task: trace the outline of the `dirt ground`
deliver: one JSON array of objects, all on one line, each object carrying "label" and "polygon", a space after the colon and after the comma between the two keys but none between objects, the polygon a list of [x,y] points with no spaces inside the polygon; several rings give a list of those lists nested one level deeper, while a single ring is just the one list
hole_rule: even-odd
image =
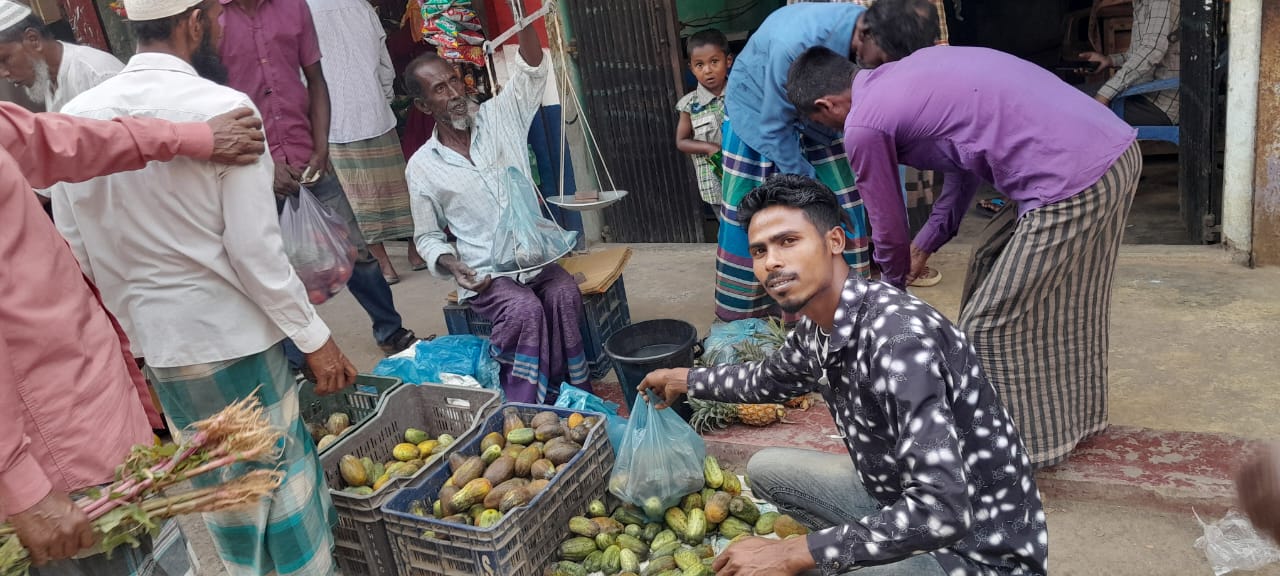
[{"label": "dirt ground", "polygon": [[[1217,248],[1126,246],[1119,262],[1114,295],[1111,365],[1111,422],[1159,429],[1219,432],[1258,438],[1280,438],[1280,419],[1275,418],[1274,406],[1280,405],[1280,389],[1274,385],[1275,349],[1280,323],[1280,269],[1251,270],[1233,265]],[[1202,532],[1190,511],[1175,513],[1138,507],[1120,507],[1087,502],[1049,501],[1051,565],[1054,575],[1212,575],[1206,559],[1192,544]],[[712,299],[714,245],[639,245],[625,273],[632,321],[659,318],[684,318],[705,331],[713,319]],[[446,333],[440,311],[451,284],[422,272],[410,272],[401,243],[387,246],[404,280],[393,289],[406,326],[421,334]],[[380,355],[369,334],[367,317],[346,292],[319,309],[341,346],[361,370],[371,369]],[[967,255],[965,246],[952,246],[935,256],[931,263],[943,271],[944,281],[938,286],[917,293],[950,317],[956,316]],[[203,575],[223,574],[207,536],[197,523],[186,525],[204,564]],[[1255,573],[1280,576],[1280,565]]]}]

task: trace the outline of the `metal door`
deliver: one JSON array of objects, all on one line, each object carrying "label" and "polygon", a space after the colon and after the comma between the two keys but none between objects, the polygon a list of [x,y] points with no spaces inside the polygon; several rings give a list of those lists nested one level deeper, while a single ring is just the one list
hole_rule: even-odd
[{"label": "metal door", "polygon": [[617,187],[630,191],[626,199],[605,211],[606,237],[611,242],[699,242],[702,238],[700,201],[690,160],[675,148],[674,137],[678,117],[674,106],[684,90],[674,0],[577,0],[567,3],[575,59],[580,72],[583,97],[591,125]]},{"label": "metal door", "polygon": [[1223,36],[1225,2],[1184,0],[1181,4],[1180,139],[1179,161],[1180,165],[1181,212],[1192,242],[1211,243],[1219,241],[1222,198],[1222,170],[1221,163],[1225,121],[1225,99],[1222,90],[1226,74]]}]

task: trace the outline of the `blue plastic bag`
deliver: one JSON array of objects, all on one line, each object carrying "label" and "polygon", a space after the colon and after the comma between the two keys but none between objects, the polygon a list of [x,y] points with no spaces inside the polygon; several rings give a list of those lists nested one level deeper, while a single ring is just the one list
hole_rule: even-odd
[{"label": "blue plastic bag", "polygon": [[376,375],[393,376],[411,384],[440,383],[442,373],[474,377],[483,388],[502,391],[499,375],[499,364],[491,357],[488,339],[469,335],[449,335],[416,344],[415,358],[389,358],[379,362],[372,373]]},{"label": "blue plastic bag", "polygon": [[637,402],[629,422],[609,483],[610,491],[621,500],[640,506],[650,519],[656,521],[662,518],[667,508],[677,505],[683,496],[701,490],[704,485],[703,465],[706,451],[703,439],[671,408],[659,410],[654,407],[661,400],[651,391],[646,391],[648,402]]},{"label": "blue plastic bag", "polygon": [[572,410],[584,410],[600,412],[606,415],[606,428],[610,443],[616,457],[619,451],[626,432],[628,419],[618,415],[619,405],[601,398],[567,383],[562,383],[555,406]]},{"label": "blue plastic bag", "polygon": [[758,318],[752,318],[723,323],[713,324],[704,342],[705,357],[715,364],[730,364],[738,362],[736,347],[741,343],[755,340],[757,335],[768,334],[769,330],[767,322]]}]

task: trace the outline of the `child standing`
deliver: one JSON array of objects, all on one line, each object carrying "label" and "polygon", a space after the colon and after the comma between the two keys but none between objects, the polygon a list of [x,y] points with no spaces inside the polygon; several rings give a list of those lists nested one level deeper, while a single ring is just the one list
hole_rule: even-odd
[{"label": "child standing", "polygon": [[690,69],[698,81],[698,87],[678,101],[676,108],[681,113],[676,135],[676,148],[691,156],[697,175],[701,198],[719,214],[721,203],[721,127],[725,114],[723,93],[732,61],[726,36],[718,29],[706,29],[693,34],[687,41]]}]

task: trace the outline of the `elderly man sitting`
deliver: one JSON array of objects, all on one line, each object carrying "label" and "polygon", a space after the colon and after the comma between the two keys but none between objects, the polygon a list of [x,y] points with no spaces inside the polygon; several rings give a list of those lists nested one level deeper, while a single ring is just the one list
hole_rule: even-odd
[{"label": "elderly man sitting", "polygon": [[[492,323],[491,352],[500,364],[503,388],[509,401],[548,402],[547,391],[562,382],[589,388],[587,364],[578,326],[582,311],[581,295],[573,278],[556,263],[527,274],[500,276],[491,253],[504,207],[530,199],[513,196],[532,190],[504,185],[510,170],[529,178],[527,133],[540,104],[550,69],[533,28],[526,28],[519,33],[519,58],[511,65],[512,74],[499,95],[478,107],[468,96],[457,70],[434,54],[421,55],[406,67],[406,83],[418,109],[436,118],[436,129],[431,139],[410,159],[406,173],[409,184],[417,248],[435,274],[454,278],[459,286],[459,299],[469,302],[473,310]],[[449,245],[444,231],[446,227],[457,237],[457,248]]]}]

